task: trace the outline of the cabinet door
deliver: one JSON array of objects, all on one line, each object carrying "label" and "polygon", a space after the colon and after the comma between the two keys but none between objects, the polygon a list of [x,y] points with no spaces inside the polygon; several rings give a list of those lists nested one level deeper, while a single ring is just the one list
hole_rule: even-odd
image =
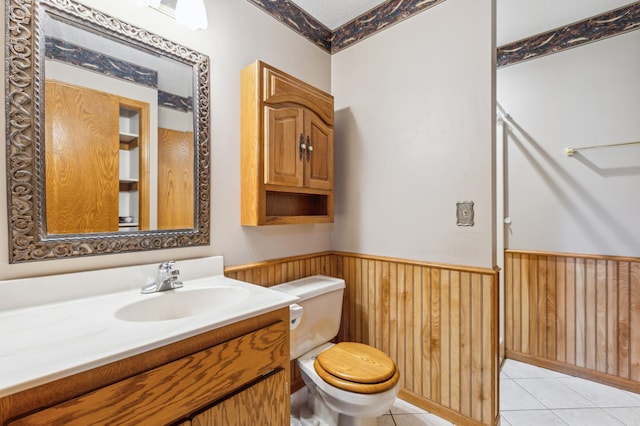
[{"label": "cabinet door", "polygon": [[194,227],[194,167],[193,132],[182,132],[170,129],[158,128],[158,229],[186,229]]},{"label": "cabinet door", "polygon": [[[182,422],[185,417],[220,400],[230,393],[256,382],[265,373],[277,368],[287,371],[284,367],[289,360],[289,321],[279,321],[268,326],[176,360],[101,388],[29,414],[8,423],[7,426],[56,425],[74,426],[101,425],[135,426],[142,425],[167,425],[178,420]],[[271,401],[278,401],[276,408],[255,408],[258,415],[270,415],[277,410],[282,410],[288,420],[288,400],[281,399],[286,391],[284,385],[278,393],[276,385],[265,385],[246,395],[253,395],[249,400],[258,405],[259,398],[268,398],[270,393],[274,394]],[[265,422],[265,425],[282,424]],[[215,425],[226,425],[223,421]],[[248,422],[240,424],[257,424]]]},{"label": "cabinet door", "polygon": [[118,231],[119,154],[118,101],[114,96],[92,90],[47,80],[45,87],[45,126],[46,190],[47,233],[66,234]]},{"label": "cabinet door", "polygon": [[193,417],[191,424],[195,426],[211,426],[215,425],[236,426],[265,425],[282,426],[289,425],[290,419],[289,414],[289,395],[286,374],[284,370],[280,370],[232,397]]},{"label": "cabinet door", "polygon": [[271,184],[302,187],[304,183],[303,157],[300,151],[300,138],[303,133],[303,110],[299,108],[277,108],[265,107],[265,115],[264,119],[265,127],[265,184]]},{"label": "cabinet door", "polygon": [[327,125],[315,114],[306,110],[305,117],[305,142],[308,146],[309,153],[305,155],[305,186],[311,188],[329,190],[333,189],[333,182],[334,170],[333,166],[334,150],[334,141],[333,128]]}]

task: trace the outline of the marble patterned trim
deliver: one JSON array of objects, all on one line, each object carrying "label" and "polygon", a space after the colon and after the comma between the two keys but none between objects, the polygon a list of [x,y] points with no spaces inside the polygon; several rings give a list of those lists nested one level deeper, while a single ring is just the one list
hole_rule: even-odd
[{"label": "marble patterned trim", "polygon": [[269,0],[247,0],[251,3],[265,11],[273,17],[312,42],[327,52],[331,52],[331,41],[333,34],[330,29],[325,26],[289,0],[281,0],[277,1]]},{"label": "marble patterned trim", "polygon": [[497,52],[497,64],[498,68],[562,51],[606,38],[625,33],[633,30],[640,29],[640,1],[630,5],[565,26],[518,41],[498,47]]},{"label": "marble patterned trim", "polygon": [[158,93],[158,106],[161,107],[171,108],[172,109],[183,112],[191,112],[193,109],[193,97],[184,97],[167,92],[159,90]]},{"label": "marble patterned trim", "polygon": [[[247,0],[331,54],[336,53],[390,26],[447,0],[389,0],[340,27],[333,32],[288,0],[275,2],[271,0]],[[498,68],[550,54],[617,35],[640,28],[640,1],[633,4],[582,21],[528,38],[498,47],[497,52],[497,64]]]},{"label": "marble patterned trim", "polygon": [[337,29],[333,34],[331,49],[331,53],[336,53],[348,47],[353,44],[373,35],[420,12],[424,11],[445,1],[446,0],[388,0]]},{"label": "marble patterned trim", "polygon": [[[157,90],[158,82],[158,75],[157,71],[150,69],[72,44],[55,38],[47,37],[45,41],[46,47],[45,58],[62,62],[105,75],[143,85]],[[193,108],[193,97],[184,97],[160,90],[158,90],[158,105],[184,112],[190,112]]]},{"label": "marble patterned trim", "polygon": [[129,81],[149,87],[156,88],[158,84],[158,75],[157,71],[139,66],[135,64],[88,49],[51,37],[47,37],[45,41],[45,58],[55,60],[76,66],[105,75]]},{"label": "marble patterned trim", "polygon": [[438,4],[446,0],[389,0],[340,27],[333,32],[296,5],[288,0],[275,1],[271,0],[247,0],[253,4],[262,9],[276,19],[308,39],[327,52],[333,54],[390,26]]}]

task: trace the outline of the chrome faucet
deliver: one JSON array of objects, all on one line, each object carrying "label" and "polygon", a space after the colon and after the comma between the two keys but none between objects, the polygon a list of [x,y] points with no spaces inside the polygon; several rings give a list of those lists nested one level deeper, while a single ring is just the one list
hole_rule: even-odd
[{"label": "chrome faucet", "polygon": [[164,291],[183,287],[183,283],[177,279],[180,273],[178,269],[174,269],[175,263],[174,261],[167,261],[159,265],[157,279],[152,283],[143,286],[141,292],[144,294]]}]

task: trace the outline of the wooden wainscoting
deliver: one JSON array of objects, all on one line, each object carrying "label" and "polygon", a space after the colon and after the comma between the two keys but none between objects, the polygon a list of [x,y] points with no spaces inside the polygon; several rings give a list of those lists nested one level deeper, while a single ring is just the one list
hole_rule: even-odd
[{"label": "wooden wainscoting", "polygon": [[335,270],[332,253],[330,252],[322,252],[313,254],[284,258],[225,268],[225,276],[229,278],[235,279],[266,287],[267,287],[317,274],[335,276]]},{"label": "wooden wainscoting", "polygon": [[494,424],[498,415],[498,344],[497,271],[485,268],[472,268],[345,253],[335,253],[336,274],[347,282],[341,332],[338,339],[367,343],[385,352],[396,362],[401,374],[401,397],[406,400],[460,425]]},{"label": "wooden wainscoting", "polygon": [[[341,328],[337,340],[367,343],[385,352],[396,362],[401,374],[401,398],[462,426],[469,425],[495,425],[498,418],[498,272],[488,268],[473,268],[339,252],[326,252],[227,268],[225,276],[268,287],[280,283],[316,274],[324,274],[345,279],[346,284]],[[292,365],[292,392],[302,386],[297,368]]]},{"label": "wooden wainscoting", "polygon": [[[225,277],[240,280],[265,287],[269,287],[286,282],[314,275],[322,275],[335,276],[335,263],[331,252],[323,252],[313,254],[284,258],[225,268]],[[290,370],[291,374],[290,388],[292,393],[304,386],[300,371],[293,359]]]},{"label": "wooden wainscoting", "polygon": [[506,250],[505,257],[505,347],[507,357],[578,376],[640,393],[640,258],[630,258]]}]

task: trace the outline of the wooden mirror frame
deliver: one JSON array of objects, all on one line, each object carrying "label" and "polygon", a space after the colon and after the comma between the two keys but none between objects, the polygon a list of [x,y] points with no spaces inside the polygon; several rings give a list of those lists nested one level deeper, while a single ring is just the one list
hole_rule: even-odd
[{"label": "wooden mirror frame", "polygon": [[[209,60],[207,56],[71,0],[7,0],[5,23],[5,74],[6,140],[8,211],[9,262],[13,263],[87,256],[205,245],[210,244],[210,137]],[[46,231],[44,109],[44,20],[47,13],[86,27],[92,31],[160,55],[166,56],[190,66],[193,70],[194,116],[194,168],[195,184],[194,229],[160,230],[60,235],[48,235]]]}]

